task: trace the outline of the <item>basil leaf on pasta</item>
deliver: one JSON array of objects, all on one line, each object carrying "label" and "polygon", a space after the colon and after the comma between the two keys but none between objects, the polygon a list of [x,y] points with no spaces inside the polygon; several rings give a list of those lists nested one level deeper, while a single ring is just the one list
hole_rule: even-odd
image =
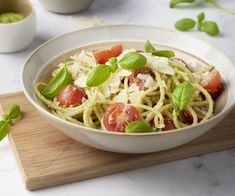
[{"label": "basil leaf on pasta", "polygon": [[143,133],[152,132],[155,130],[149,125],[150,124],[144,121],[135,121],[130,123],[126,126],[125,131],[127,133]]},{"label": "basil leaf on pasta", "polygon": [[44,97],[51,100],[58,95],[61,90],[68,84],[71,78],[70,74],[67,68],[65,67],[63,67],[52,79],[41,92]]},{"label": "basil leaf on pasta", "polygon": [[147,61],[146,57],[138,52],[130,52],[125,55],[124,56],[121,60],[118,61],[118,64],[124,69],[128,70],[142,67],[143,66],[147,63]]},{"label": "basil leaf on pasta", "polygon": [[145,44],[145,52],[150,53],[155,56],[170,58],[175,56],[175,53],[173,51],[169,50],[156,50],[150,42],[148,39],[147,42]]},{"label": "basil leaf on pasta", "polygon": [[86,82],[88,87],[94,87],[99,85],[106,81],[110,76],[111,72],[111,68],[107,65],[103,64],[99,64],[91,70],[88,74],[87,80]]},{"label": "basil leaf on pasta", "polygon": [[172,94],[172,102],[174,110],[178,113],[182,110],[186,108],[190,101],[192,97],[193,89],[194,91],[193,87],[190,82],[186,81],[185,81],[175,88]]}]

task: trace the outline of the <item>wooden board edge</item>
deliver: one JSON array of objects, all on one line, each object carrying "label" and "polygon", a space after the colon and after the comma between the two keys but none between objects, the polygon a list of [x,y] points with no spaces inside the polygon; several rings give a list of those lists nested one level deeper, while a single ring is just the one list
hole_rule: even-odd
[{"label": "wooden board edge", "polygon": [[[13,96],[16,96],[24,93],[22,92],[24,91],[15,91],[17,92],[12,92],[4,94],[0,94],[0,98],[5,98],[11,96],[9,97]],[[1,102],[1,101],[0,100],[0,102]]]},{"label": "wooden board edge", "polygon": [[19,154],[17,153],[17,149],[13,141],[13,140],[11,132],[8,134],[8,138],[11,149],[15,157],[17,164],[18,167],[22,178],[24,183],[24,185],[27,189],[27,183],[26,183],[28,180],[28,178],[25,171],[21,161],[20,160]]},{"label": "wooden board edge", "polygon": [[189,154],[183,154],[177,157],[166,158],[166,159],[157,162],[153,159],[152,161],[147,163],[143,160],[142,161],[144,162],[137,164],[139,165],[132,165],[130,168],[131,161],[129,162],[125,162],[125,165],[119,166],[121,165],[112,165],[110,169],[105,168],[96,172],[95,173],[92,169],[91,173],[86,174],[80,173],[79,174],[75,172],[71,174],[67,174],[67,178],[65,176],[59,181],[57,180],[61,178],[61,174],[56,174],[58,175],[48,177],[48,176],[44,177],[40,177],[36,179],[27,178],[25,182],[26,188],[30,191],[35,191],[41,189],[48,188],[71,183],[74,183],[86,180],[93,179],[101,177],[119,173],[122,172],[132,171],[134,170],[161,164],[165,163],[169,163],[175,161],[186,159],[191,157],[204,155],[210,153],[214,153],[229,149],[235,147],[234,139],[227,145],[209,149],[207,151],[199,152],[193,152]]}]

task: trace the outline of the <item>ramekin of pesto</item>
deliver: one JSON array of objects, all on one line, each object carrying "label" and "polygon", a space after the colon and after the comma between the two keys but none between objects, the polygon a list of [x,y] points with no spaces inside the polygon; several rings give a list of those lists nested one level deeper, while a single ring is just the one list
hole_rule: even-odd
[{"label": "ramekin of pesto", "polygon": [[15,12],[8,12],[6,13],[0,13],[0,23],[5,23],[3,24],[12,23],[18,22],[26,18],[23,14]]}]

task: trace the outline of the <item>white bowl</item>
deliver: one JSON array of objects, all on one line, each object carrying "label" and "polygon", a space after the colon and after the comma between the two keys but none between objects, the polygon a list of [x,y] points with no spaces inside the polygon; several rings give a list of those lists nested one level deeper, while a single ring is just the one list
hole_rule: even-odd
[{"label": "white bowl", "polygon": [[[190,141],[200,136],[214,126],[225,117],[235,104],[235,68],[233,62],[224,53],[207,43],[197,38],[193,37],[188,34],[156,27],[128,25],[117,25],[113,26],[106,26],[93,28],[89,28],[69,33],[53,39],[47,42],[34,51],[25,63],[22,73],[22,83],[24,94],[30,102],[41,114],[46,119],[60,131],[69,137],[87,145],[100,149],[109,151],[127,153],[146,153],[164,150],[178,146]],[[54,65],[48,63],[60,55],[65,51],[70,51],[77,48],[89,47],[91,45],[103,42],[104,44],[108,42],[125,42],[126,41],[135,43],[139,42],[143,43],[148,39],[153,42],[181,49],[198,57],[203,60],[216,66],[222,75],[226,84],[226,89],[218,102],[220,113],[211,119],[195,126],[164,132],[132,134],[109,132],[80,126],[61,119],[52,114],[39,102],[35,96],[32,83],[34,84],[46,66],[49,69],[45,75],[49,75]]]},{"label": "white bowl", "polygon": [[78,12],[82,11],[86,9],[92,4],[94,0],[39,0],[41,3],[47,10],[52,12],[65,14]]},{"label": "white bowl", "polygon": [[0,0],[0,8],[1,12],[18,12],[23,14],[26,15],[26,18],[20,21],[13,23],[0,23],[0,53],[7,53],[16,52],[25,49],[32,41],[35,35],[36,29],[36,15],[34,10],[28,0],[14,0],[8,1],[4,0]]}]

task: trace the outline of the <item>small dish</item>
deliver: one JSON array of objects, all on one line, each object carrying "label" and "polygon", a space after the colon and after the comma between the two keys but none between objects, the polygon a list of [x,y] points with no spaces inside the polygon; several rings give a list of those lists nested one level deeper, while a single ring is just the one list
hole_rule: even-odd
[{"label": "small dish", "polygon": [[[115,25],[113,26],[108,26],[89,28],[72,32],[53,39],[47,42],[33,52],[26,62],[22,72],[22,86],[25,95],[32,105],[53,125],[60,131],[71,138],[87,145],[100,149],[108,151],[126,153],[146,153],[159,151],[169,149],[181,145],[194,139],[205,133],[223,119],[235,105],[235,69],[233,61],[227,57],[224,53],[217,49],[213,46],[197,38],[181,32],[155,27],[131,25]],[[48,110],[36,97],[34,91],[33,86],[37,81],[41,81],[42,77],[46,78],[60,61],[57,57],[61,55],[64,51],[71,51],[89,48],[95,49],[97,47],[111,45],[110,43],[122,43],[137,44],[144,43],[146,39],[150,39],[152,42],[181,50],[194,56],[208,63],[215,65],[223,77],[226,85],[226,89],[219,99],[218,108],[216,116],[207,121],[194,126],[187,127],[164,132],[142,133],[134,134],[111,132],[85,127],[68,122],[52,114]],[[148,31],[148,37],[145,36]]]},{"label": "small dish", "polygon": [[12,0],[10,1],[0,0],[0,13],[15,12],[20,13],[27,17],[24,18],[24,19],[17,22],[11,23],[0,23],[0,52],[3,53],[10,53],[19,51],[25,49],[32,41],[35,35],[36,29],[36,15],[34,10],[32,6],[28,0]]},{"label": "small dish", "polygon": [[92,4],[94,0],[65,0],[39,0],[40,2],[46,10],[57,13],[66,14],[78,12],[82,11],[86,9]]}]

